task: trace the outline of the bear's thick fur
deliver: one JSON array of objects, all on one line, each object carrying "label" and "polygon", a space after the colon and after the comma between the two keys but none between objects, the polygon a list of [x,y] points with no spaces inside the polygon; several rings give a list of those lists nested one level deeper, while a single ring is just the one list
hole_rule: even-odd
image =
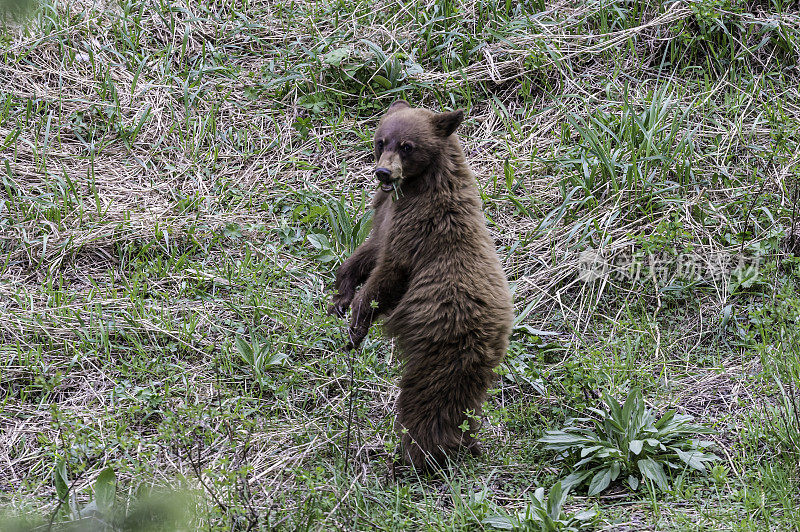
[{"label": "bear's thick fur", "polygon": [[[475,178],[468,166],[455,131],[463,119],[463,112],[435,113],[399,101],[392,104],[378,126],[375,137],[376,176],[382,184],[371,203],[375,211],[370,237],[337,269],[336,290],[329,312],[342,316],[351,305],[350,348],[359,346],[375,318],[385,316],[384,333],[395,338],[404,362],[396,428],[401,432],[404,458],[419,469],[445,465],[445,457],[453,455],[463,446],[475,454],[481,452],[474,437],[486,392],[495,379],[493,370],[505,357],[512,320],[512,305],[509,287],[486,226]],[[466,420],[469,430],[461,428]]]}]

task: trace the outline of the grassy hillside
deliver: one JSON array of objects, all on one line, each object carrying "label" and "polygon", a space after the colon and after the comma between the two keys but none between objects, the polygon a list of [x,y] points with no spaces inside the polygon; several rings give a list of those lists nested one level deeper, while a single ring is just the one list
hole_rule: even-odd
[{"label": "grassy hillside", "polygon": [[[22,530],[48,523],[79,530],[146,529],[147,518],[168,530],[487,529],[540,529],[542,499],[561,500],[553,484],[580,470],[581,447],[599,469],[568,493],[551,531],[581,526],[603,530],[796,530],[800,521],[800,222],[800,12],[796,2],[594,0],[575,2],[471,0],[322,1],[245,0],[232,2],[44,0],[26,19],[7,16],[0,30],[0,511]],[[364,237],[369,221],[372,132],[384,108],[400,97],[435,110],[466,108],[461,138],[481,191],[488,223],[514,292],[517,319],[508,358],[485,409],[483,458],[463,460],[447,478],[425,479],[392,462],[398,440],[392,429],[399,355],[375,326],[356,358],[344,351],[343,321],[324,316],[334,269]],[[654,431],[604,437],[603,411],[625,422],[672,411],[695,417],[690,434],[673,431],[679,450],[661,451]],[[583,442],[565,455],[552,448],[561,428],[598,426],[599,447]],[[642,400],[614,414],[613,404],[640,390]],[[611,444],[622,445],[623,459],[597,457]],[[716,455],[717,460],[692,464],[692,449]]]}]

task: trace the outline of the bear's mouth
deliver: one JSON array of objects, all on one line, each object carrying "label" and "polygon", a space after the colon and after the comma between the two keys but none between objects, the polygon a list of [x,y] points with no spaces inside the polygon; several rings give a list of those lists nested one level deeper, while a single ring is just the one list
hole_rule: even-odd
[{"label": "bear's mouth", "polygon": [[389,193],[391,193],[394,189],[397,182],[397,180],[394,180],[388,183],[381,183],[380,187],[382,191]]}]

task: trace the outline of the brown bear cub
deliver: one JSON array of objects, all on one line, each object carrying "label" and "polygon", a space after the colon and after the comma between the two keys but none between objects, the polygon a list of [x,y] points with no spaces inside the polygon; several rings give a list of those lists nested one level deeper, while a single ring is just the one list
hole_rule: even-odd
[{"label": "brown bear cub", "polygon": [[335,284],[337,291],[328,312],[341,316],[351,306],[350,347],[359,347],[374,319],[384,316],[384,333],[395,338],[404,363],[396,427],[401,433],[404,458],[418,468],[440,467],[463,446],[476,456],[481,451],[474,437],[486,392],[495,379],[493,370],[505,357],[512,320],[512,305],[509,287],[485,222],[475,178],[468,166],[455,131],[463,119],[463,111],[436,113],[399,101],[392,104],[378,126],[374,140],[377,179],[381,184],[373,199],[374,217],[370,237],[338,268]]}]

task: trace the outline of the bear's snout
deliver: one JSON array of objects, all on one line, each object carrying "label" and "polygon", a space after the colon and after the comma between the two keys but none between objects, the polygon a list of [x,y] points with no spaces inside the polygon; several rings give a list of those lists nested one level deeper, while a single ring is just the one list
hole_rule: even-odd
[{"label": "bear's snout", "polygon": [[380,188],[385,192],[392,192],[394,189],[394,183],[398,180],[393,178],[392,171],[385,167],[377,167],[374,172],[381,185],[380,184]]},{"label": "bear's snout", "polygon": [[392,173],[390,169],[383,167],[377,167],[374,172],[377,179],[383,183],[389,183],[392,177]]}]

